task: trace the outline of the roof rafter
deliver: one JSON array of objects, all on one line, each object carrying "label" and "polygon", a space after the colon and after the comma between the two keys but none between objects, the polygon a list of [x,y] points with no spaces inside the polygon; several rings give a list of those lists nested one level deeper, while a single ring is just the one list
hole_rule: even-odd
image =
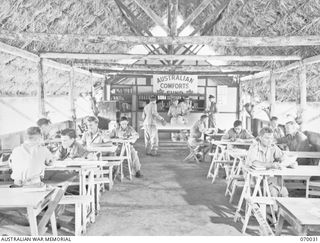
[{"label": "roof rafter", "polygon": [[132,0],[152,19],[157,25],[159,25],[168,35],[170,32],[169,27],[165,25],[160,17],[150,8],[141,0]]},{"label": "roof rafter", "polygon": [[130,65],[114,63],[93,63],[88,62],[84,63],[74,63],[74,66],[91,69],[96,69],[112,71],[120,71],[124,70],[129,71],[167,71],[176,72],[180,71],[180,72],[184,71],[213,72],[231,72],[229,71],[236,72],[236,71],[243,72],[260,72],[266,69],[262,68],[264,67],[256,66],[222,66],[200,65],[183,65],[177,66],[175,65],[171,66],[155,65],[151,64],[147,65],[141,64],[136,64]]},{"label": "roof rafter", "polygon": [[253,56],[236,56],[214,55],[157,55],[135,54],[118,54],[108,53],[104,54],[98,53],[100,54],[86,53],[57,53],[53,52],[51,53],[41,53],[40,57],[44,58],[63,59],[73,59],[96,60],[122,60],[120,59],[129,60],[185,60],[198,61],[202,60],[204,61],[208,60],[231,61],[294,61],[301,60],[301,57],[296,55],[288,55],[280,56],[282,55],[264,56],[259,55]]},{"label": "roof rafter", "polygon": [[65,34],[43,33],[20,32],[16,32],[4,30],[0,30],[0,38],[4,39],[17,40],[17,39],[21,40],[32,39],[35,41],[48,41],[54,39],[61,42],[72,40],[79,40],[86,41],[89,43],[99,43],[122,42],[136,44],[146,44],[169,45],[186,45],[190,44],[215,46],[238,47],[276,47],[299,46],[320,46],[320,35],[298,36],[275,36],[253,37],[227,36],[183,36],[179,37],[163,36],[159,37],[143,36],[118,36],[105,34],[101,35]]},{"label": "roof rafter", "polygon": [[178,35],[188,26],[204,11],[211,2],[213,0],[202,0],[202,1],[198,6],[188,17],[179,28],[178,31]]}]

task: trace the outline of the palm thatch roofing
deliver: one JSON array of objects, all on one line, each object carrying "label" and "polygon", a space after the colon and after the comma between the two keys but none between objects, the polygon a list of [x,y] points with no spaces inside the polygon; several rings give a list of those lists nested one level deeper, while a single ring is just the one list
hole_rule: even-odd
[{"label": "palm thatch roofing", "polygon": [[[46,1],[36,0],[3,0],[0,6],[0,29],[19,32],[70,33],[87,35],[92,34],[132,35],[130,28],[123,18],[114,0],[86,0],[82,1],[72,0],[67,1],[51,0]],[[265,36],[318,35],[320,28],[320,2],[316,0],[232,0],[212,27],[208,35],[239,36]],[[54,52],[62,52],[121,53],[126,52],[130,48],[129,44],[111,42],[107,44],[82,41],[64,42],[54,39],[44,42],[31,40],[1,38],[0,41],[34,53],[49,51]],[[35,66],[22,60],[0,53],[1,65],[0,83],[2,92],[7,93],[31,92],[35,90],[32,83],[36,78]],[[319,46],[309,46],[307,47],[259,47],[233,48],[229,47],[219,48],[219,53],[229,55],[282,55],[297,54],[304,58],[320,54]],[[294,71],[277,75],[277,99],[283,101],[295,101],[297,97],[298,69]],[[320,101],[319,84],[316,79],[319,75],[318,64],[307,66],[308,101]],[[47,69],[45,79],[47,84],[53,87],[51,93],[67,92],[67,87],[60,88],[59,81],[68,79],[68,74],[63,72],[57,72]],[[243,83],[244,91],[255,92],[265,98],[269,88],[268,77]],[[203,0],[185,0],[179,2],[179,12],[185,20]],[[149,28],[155,23],[131,0],[126,0],[122,2],[131,9],[144,24]],[[149,0],[144,2],[159,16],[164,16],[168,8],[168,1]],[[214,0],[191,25],[196,28],[202,26],[207,17],[214,13],[213,5],[218,1]],[[274,62],[240,63],[244,65],[258,65],[268,68],[277,68],[291,63],[287,62]],[[83,77],[82,83],[90,84],[87,77]],[[233,65],[239,65],[235,61]]]}]

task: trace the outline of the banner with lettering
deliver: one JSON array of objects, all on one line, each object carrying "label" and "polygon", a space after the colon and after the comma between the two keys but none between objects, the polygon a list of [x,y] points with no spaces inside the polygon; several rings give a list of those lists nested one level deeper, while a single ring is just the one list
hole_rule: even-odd
[{"label": "banner with lettering", "polygon": [[198,91],[198,76],[194,75],[182,75],[176,74],[178,75],[153,75],[153,92],[155,93],[170,94],[190,94],[197,93]]}]

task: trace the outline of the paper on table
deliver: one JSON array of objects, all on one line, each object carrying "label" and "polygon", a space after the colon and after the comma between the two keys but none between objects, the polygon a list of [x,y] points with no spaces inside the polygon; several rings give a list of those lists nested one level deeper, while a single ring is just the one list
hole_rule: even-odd
[{"label": "paper on table", "polygon": [[320,208],[314,207],[313,207],[309,209],[308,212],[317,217],[320,217]]},{"label": "paper on table", "polygon": [[0,162],[0,167],[7,166],[10,164],[7,162]]}]

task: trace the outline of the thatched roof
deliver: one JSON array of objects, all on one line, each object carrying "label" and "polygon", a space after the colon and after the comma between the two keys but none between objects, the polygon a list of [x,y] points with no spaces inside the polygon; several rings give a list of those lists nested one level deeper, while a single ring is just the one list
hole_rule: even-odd
[{"label": "thatched roof", "polygon": [[[57,1],[51,0],[46,1],[34,0],[3,0],[0,6],[0,28],[7,30],[16,31],[55,33],[98,34],[123,35],[132,35],[130,28],[122,17],[120,12],[114,0]],[[248,36],[269,36],[308,35],[319,34],[320,28],[320,0],[231,0],[228,6],[220,16],[219,20],[212,30],[211,35]],[[119,52],[126,52],[130,46],[122,43],[111,43],[107,44],[83,42],[62,43],[54,39],[47,42],[0,39],[6,43],[36,53],[44,51],[92,52],[96,53]],[[31,84],[35,77],[34,66],[17,58],[12,62],[8,63],[4,66],[2,61],[1,80],[8,80],[17,84],[12,87],[13,93],[23,88],[23,92],[32,88]],[[225,54],[248,55],[298,54],[304,58],[320,54],[320,48],[315,46],[297,47],[222,48],[218,53]],[[283,100],[295,100],[297,92],[297,76],[295,72],[277,77],[278,86],[278,99]],[[319,75],[317,65],[308,66],[308,100],[320,100],[316,79]],[[201,0],[185,0],[179,2],[179,12],[185,20],[201,2]],[[146,14],[131,0],[124,0],[124,4],[129,7],[148,28],[154,24]],[[147,5],[160,16],[166,15],[169,1],[144,0]],[[62,72],[58,73],[47,70],[46,82],[59,90],[59,80],[66,80],[68,76]],[[267,79],[258,80],[244,85],[246,89],[254,88],[256,92],[263,94],[268,88]],[[210,5],[192,24],[195,28],[201,26],[207,17],[215,10]],[[268,68],[275,68],[289,64],[291,62],[261,62],[253,63],[249,65],[261,65]],[[16,77],[12,74],[19,73]],[[241,63],[245,66],[249,63]]]},{"label": "thatched roof", "polygon": [[[0,95],[36,95],[38,88],[38,76],[37,63],[29,61],[23,58],[0,52]],[[44,66],[44,74],[45,90],[47,95],[54,95],[69,94],[69,88],[70,72],[55,69],[51,67]],[[103,79],[93,76],[75,72],[75,93],[78,94],[81,92],[88,92],[93,84],[97,82],[101,82]]]}]

